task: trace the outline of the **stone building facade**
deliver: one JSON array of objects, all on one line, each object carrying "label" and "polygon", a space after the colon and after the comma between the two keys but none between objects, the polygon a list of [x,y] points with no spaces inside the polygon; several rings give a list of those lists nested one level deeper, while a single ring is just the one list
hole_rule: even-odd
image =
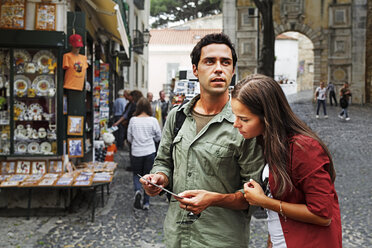
[{"label": "stone building facade", "polygon": [[[371,43],[371,32],[367,33],[367,19],[372,26],[372,21],[367,18],[367,13],[371,13],[371,3],[367,4],[367,0],[325,0],[321,1],[299,0],[278,0],[273,3],[273,15],[275,35],[290,31],[298,32],[308,37],[313,42],[314,62],[314,77],[313,88],[317,87],[322,80],[334,82],[338,91],[344,82],[348,82],[353,92],[352,103],[363,103],[371,100],[371,71],[371,64],[366,57],[366,52],[372,54]],[[261,25],[258,10],[255,6],[253,0],[224,0],[224,32],[231,36],[237,46],[239,61],[237,65],[238,79],[256,71],[257,58],[261,45]]]}]

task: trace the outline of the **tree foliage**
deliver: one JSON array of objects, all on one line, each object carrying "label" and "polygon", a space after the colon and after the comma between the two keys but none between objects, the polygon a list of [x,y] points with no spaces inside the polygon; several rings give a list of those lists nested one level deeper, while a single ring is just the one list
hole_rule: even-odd
[{"label": "tree foliage", "polygon": [[151,7],[150,14],[155,20],[152,26],[153,28],[165,26],[168,22],[187,21],[206,16],[221,13],[222,9],[222,0],[151,0]]}]

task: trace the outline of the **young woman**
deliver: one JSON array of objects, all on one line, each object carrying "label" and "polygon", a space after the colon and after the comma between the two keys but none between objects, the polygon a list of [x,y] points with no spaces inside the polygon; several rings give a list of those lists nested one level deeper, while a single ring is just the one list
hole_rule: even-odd
[{"label": "young woman", "polygon": [[250,204],[260,206],[267,209],[269,237],[273,247],[287,248],[308,247],[331,247],[335,248],[342,247],[342,238],[340,214],[338,199],[334,186],[335,172],[331,156],[327,148],[317,135],[293,113],[279,84],[272,79],[262,75],[251,75],[237,84],[232,92],[232,109],[236,117],[234,125],[246,139],[256,137],[264,149],[264,155],[267,165],[264,172],[268,178],[268,182],[265,192],[259,184],[252,180],[244,185],[245,197]]},{"label": "young woman", "polygon": [[139,181],[137,174],[144,175],[149,173],[153,165],[155,157],[155,142],[159,142],[161,137],[161,132],[159,124],[156,118],[152,117],[152,112],[150,103],[146,98],[142,97],[137,101],[136,110],[133,117],[129,121],[127,140],[131,143],[131,165],[133,169],[133,179],[135,191],[134,207],[139,209],[143,207],[144,211],[149,209],[149,196],[145,194],[144,196],[143,205],[142,204],[142,192],[141,194],[142,185]]}]

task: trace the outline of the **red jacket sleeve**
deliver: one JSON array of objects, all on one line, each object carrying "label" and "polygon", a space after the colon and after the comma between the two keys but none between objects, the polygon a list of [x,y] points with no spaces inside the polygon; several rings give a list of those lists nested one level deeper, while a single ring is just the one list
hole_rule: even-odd
[{"label": "red jacket sleeve", "polygon": [[291,168],[292,178],[295,187],[301,190],[304,194],[307,207],[311,212],[321,217],[327,218],[331,218],[332,214],[334,194],[334,186],[329,174],[326,169],[329,165],[330,161],[326,153],[320,144],[315,140],[306,136],[305,138],[298,140],[293,144],[292,151],[292,164]]}]

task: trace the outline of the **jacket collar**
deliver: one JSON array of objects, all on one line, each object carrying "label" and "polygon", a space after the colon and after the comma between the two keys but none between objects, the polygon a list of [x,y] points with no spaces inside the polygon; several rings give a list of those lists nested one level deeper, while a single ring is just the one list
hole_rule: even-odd
[{"label": "jacket collar", "polygon": [[[234,123],[235,119],[235,117],[233,113],[232,114],[231,101],[231,96],[228,101],[225,105],[221,112],[218,114],[217,115],[215,121],[218,122],[222,122],[223,119],[225,119],[230,122],[233,123]],[[192,115],[192,109],[196,103],[200,98],[200,94],[199,94],[193,98],[187,103],[180,107],[177,111],[183,111],[186,115],[187,116],[191,117]]]}]

